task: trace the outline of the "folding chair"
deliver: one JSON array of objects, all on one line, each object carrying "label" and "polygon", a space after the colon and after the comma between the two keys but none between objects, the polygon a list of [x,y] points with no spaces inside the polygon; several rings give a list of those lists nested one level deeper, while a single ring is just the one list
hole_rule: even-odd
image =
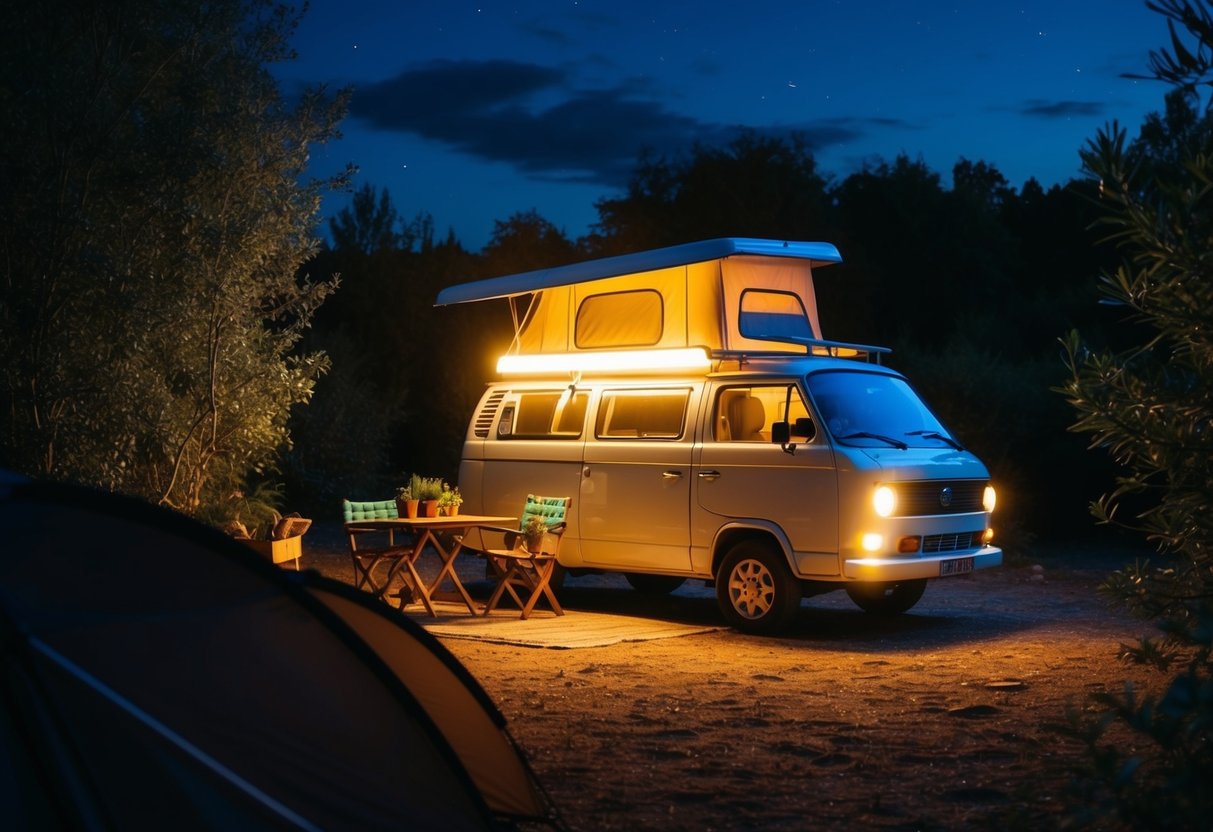
[{"label": "folding chair", "polygon": [[[541,597],[545,597],[553,612],[559,616],[564,614],[550,584],[557,562],[561,539],[567,525],[567,517],[572,498],[528,495],[517,529],[488,526],[476,526],[481,532],[497,532],[503,535],[504,547],[478,550],[489,560],[496,575],[497,584],[486,605],[484,614],[488,615],[507,593],[521,611],[521,619],[527,619]],[[534,517],[541,518],[547,531],[534,552],[527,549],[522,532]]]},{"label": "folding chair", "polygon": [[[374,524],[378,520],[390,520],[398,517],[396,500],[372,501],[351,501],[343,498],[342,505],[345,529],[348,536],[350,552],[354,571],[354,585],[356,589],[368,588],[371,593],[379,597],[384,597],[402,560],[407,561],[411,558],[413,548],[410,540],[396,543],[396,530]],[[375,570],[381,564],[388,564],[387,574],[381,585],[375,575]],[[359,546],[359,537],[364,539],[369,535],[379,536],[378,545]]]}]

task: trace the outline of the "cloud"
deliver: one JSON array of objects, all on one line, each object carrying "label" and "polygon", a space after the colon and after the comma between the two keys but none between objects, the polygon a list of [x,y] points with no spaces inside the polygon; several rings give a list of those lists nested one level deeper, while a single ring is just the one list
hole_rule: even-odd
[{"label": "cloud", "polygon": [[[510,164],[539,179],[578,181],[616,186],[625,183],[643,149],[660,155],[677,156],[695,144],[721,145],[747,127],[713,123],[675,112],[656,100],[648,87],[634,80],[606,89],[574,89],[571,70],[505,60],[475,61],[436,61],[409,69],[392,78],[355,87],[350,115],[376,130],[407,133],[437,141],[481,159]],[[760,135],[783,136],[798,133],[812,148],[854,140],[879,120],[849,119],[752,130]]]},{"label": "cloud", "polygon": [[1020,112],[1024,115],[1037,118],[1056,119],[1075,117],[1090,117],[1103,115],[1106,106],[1101,102],[1079,101],[1049,101],[1038,99],[1032,99],[1025,102]]}]

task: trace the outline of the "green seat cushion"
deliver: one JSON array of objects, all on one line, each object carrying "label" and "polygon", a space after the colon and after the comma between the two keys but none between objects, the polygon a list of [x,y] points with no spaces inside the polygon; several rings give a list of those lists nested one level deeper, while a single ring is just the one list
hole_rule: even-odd
[{"label": "green seat cushion", "polygon": [[365,520],[390,519],[399,517],[395,500],[373,501],[352,501],[345,499],[342,503],[344,522],[348,523]]},{"label": "green seat cushion", "polygon": [[565,497],[547,497],[528,495],[520,521],[520,528],[525,529],[532,517],[541,517],[549,529],[566,521],[566,515],[569,499]]}]

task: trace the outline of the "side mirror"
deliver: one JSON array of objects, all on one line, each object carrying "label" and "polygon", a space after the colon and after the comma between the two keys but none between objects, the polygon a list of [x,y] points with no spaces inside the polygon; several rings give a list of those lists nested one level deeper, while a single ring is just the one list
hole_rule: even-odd
[{"label": "side mirror", "polygon": [[788,422],[779,421],[772,423],[771,434],[772,442],[782,445],[786,445],[790,440],[790,432]]},{"label": "side mirror", "polygon": [[811,418],[803,417],[795,420],[791,433],[794,436],[803,437],[810,442],[815,437],[816,433],[815,423]]}]

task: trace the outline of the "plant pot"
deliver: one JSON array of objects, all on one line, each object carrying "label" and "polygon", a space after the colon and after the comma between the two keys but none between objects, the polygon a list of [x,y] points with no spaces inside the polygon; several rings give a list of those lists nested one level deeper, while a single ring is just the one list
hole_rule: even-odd
[{"label": "plant pot", "polygon": [[409,519],[415,519],[418,515],[419,505],[420,501],[416,499],[405,500],[405,512],[403,516]]},{"label": "plant pot", "polygon": [[447,507],[446,511],[447,515],[452,517],[459,515],[459,506],[455,505],[452,505]]},{"label": "plant pot", "polygon": [[438,500],[423,500],[420,504],[420,508],[421,516],[430,518],[438,516]]}]

